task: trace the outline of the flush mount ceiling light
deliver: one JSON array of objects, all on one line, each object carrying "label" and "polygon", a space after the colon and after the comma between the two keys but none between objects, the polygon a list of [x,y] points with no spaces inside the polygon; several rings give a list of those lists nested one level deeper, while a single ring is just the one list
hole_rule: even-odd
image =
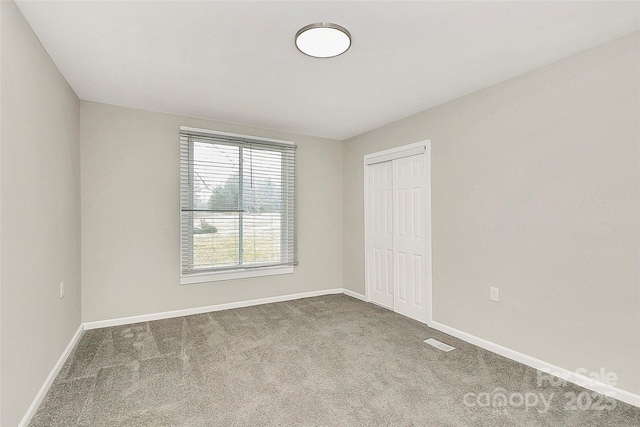
[{"label": "flush mount ceiling light", "polygon": [[340,55],[348,50],[351,44],[351,36],[348,30],[338,24],[324,23],[316,23],[308,25],[302,28],[296,33],[295,42],[298,49],[303,53],[309,56],[320,58],[328,58]]}]

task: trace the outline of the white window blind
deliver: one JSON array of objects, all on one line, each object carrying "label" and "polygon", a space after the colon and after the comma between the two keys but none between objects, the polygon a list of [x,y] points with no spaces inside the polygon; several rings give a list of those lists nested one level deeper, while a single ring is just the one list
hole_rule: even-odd
[{"label": "white window blind", "polygon": [[291,266],[297,264],[295,176],[295,144],[219,133],[184,127],[180,127],[181,255],[182,276],[205,273],[225,272],[279,266]]}]

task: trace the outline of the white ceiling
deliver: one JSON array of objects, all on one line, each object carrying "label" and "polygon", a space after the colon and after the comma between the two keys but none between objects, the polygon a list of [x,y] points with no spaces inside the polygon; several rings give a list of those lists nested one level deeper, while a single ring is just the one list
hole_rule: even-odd
[{"label": "white ceiling", "polygon": [[[142,109],[244,124],[342,140],[542,66],[640,29],[640,2],[394,2],[326,2],[277,2],[83,1],[18,1],[19,7],[64,76],[81,99]],[[294,35],[301,26],[320,21],[333,22],[346,27],[354,38],[348,53],[332,59],[316,59],[301,54],[294,45]]]}]

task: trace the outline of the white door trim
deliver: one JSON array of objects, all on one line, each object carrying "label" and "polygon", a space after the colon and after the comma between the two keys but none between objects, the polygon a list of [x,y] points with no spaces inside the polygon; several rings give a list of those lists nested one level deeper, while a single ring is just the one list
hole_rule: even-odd
[{"label": "white door trim", "polygon": [[378,162],[386,161],[418,154],[421,147],[424,147],[423,156],[425,176],[427,177],[427,181],[424,186],[424,198],[425,202],[424,211],[425,249],[427,267],[427,271],[425,275],[425,295],[427,300],[424,305],[425,309],[424,318],[429,326],[432,322],[432,244],[431,221],[431,140],[425,140],[365,155],[363,160],[364,170],[364,217],[365,237],[364,241],[365,257],[365,300],[371,303],[370,292],[369,262],[367,259],[367,250],[369,242],[368,232],[370,223],[369,212],[369,166]]}]

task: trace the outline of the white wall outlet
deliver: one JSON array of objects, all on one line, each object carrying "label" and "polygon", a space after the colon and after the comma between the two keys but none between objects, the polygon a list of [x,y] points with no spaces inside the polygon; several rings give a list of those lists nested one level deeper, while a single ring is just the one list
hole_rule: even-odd
[{"label": "white wall outlet", "polygon": [[496,287],[490,287],[490,300],[492,301],[499,302],[499,289]]},{"label": "white wall outlet", "polygon": [[61,282],[59,286],[60,294],[60,299],[64,298],[64,282]]}]

